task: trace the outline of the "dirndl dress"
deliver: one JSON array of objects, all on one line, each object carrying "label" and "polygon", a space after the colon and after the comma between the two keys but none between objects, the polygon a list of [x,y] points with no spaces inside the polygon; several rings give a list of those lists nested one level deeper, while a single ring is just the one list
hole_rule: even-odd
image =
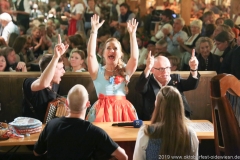
[{"label": "dirndl dress", "polygon": [[118,76],[110,78],[110,80],[106,80],[104,76],[105,66],[100,65],[99,68],[98,72],[97,79],[93,81],[98,97],[98,99],[93,105],[87,115],[86,120],[90,121],[91,122],[114,122],[133,121],[137,119],[138,119],[137,114],[137,113],[134,107],[126,98],[125,86],[126,84],[123,77]]}]

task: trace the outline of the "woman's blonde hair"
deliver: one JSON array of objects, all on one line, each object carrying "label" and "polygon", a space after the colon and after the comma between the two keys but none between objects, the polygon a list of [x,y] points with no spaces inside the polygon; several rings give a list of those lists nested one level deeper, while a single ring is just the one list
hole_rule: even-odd
[{"label": "woman's blonde hair", "polygon": [[190,23],[191,28],[193,26],[198,27],[201,32],[202,28],[202,21],[198,19],[194,20]]},{"label": "woman's blonde hair", "polygon": [[207,37],[201,37],[197,40],[196,45],[196,47],[195,48],[197,53],[200,53],[200,47],[201,43],[207,42],[209,44],[210,48],[211,51],[213,47],[213,40]]},{"label": "woman's blonde hair", "polygon": [[[125,64],[121,58],[120,57],[118,63],[116,67],[116,72],[121,76],[124,78],[126,77],[127,73],[126,74]],[[114,41],[118,43],[120,48],[119,47],[120,52],[122,55],[123,57],[122,47],[120,42],[115,38],[111,38],[107,39],[104,45],[103,53],[105,52],[107,43]],[[125,87],[126,93],[128,93],[128,89],[129,88]]]},{"label": "woman's blonde hair", "polygon": [[177,89],[171,86],[164,86],[159,92],[156,97],[155,108],[151,120],[151,124],[146,126],[144,131],[146,135],[148,135],[150,139],[161,139],[161,145],[159,155],[168,155],[181,156],[190,155],[191,152],[190,137],[186,124],[186,119],[184,113],[184,108],[182,99],[181,95]]}]

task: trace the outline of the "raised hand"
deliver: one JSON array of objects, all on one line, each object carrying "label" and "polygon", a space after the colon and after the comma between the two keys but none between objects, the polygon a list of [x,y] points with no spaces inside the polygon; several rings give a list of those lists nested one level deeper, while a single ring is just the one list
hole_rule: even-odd
[{"label": "raised hand", "polygon": [[190,60],[189,61],[189,65],[191,70],[197,70],[199,62],[198,61],[195,55],[195,49],[192,50],[192,55]]},{"label": "raised hand", "polygon": [[129,33],[129,34],[136,33],[137,28],[138,24],[139,23],[135,20],[137,19],[132,18],[132,20],[129,20],[127,23],[127,29]]},{"label": "raised hand", "polygon": [[55,45],[54,52],[54,56],[57,56],[55,57],[60,58],[65,52],[67,50],[69,46],[68,44],[66,45],[65,45],[62,43],[60,34],[58,34],[58,43],[59,44]]},{"label": "raised hand", "polygon": [[96,14],[94,14],[91,18],[91,23],[92,31],[97,31],[103,24],[105,20],[103,20],[100,24],[99,21],[99,16]]},{"label": "raised hand", "polygon": [[154,64],[154,56],[151,55],[151,51],[149,51],[147,58],[146,65],[146,69],[151,70]]}]

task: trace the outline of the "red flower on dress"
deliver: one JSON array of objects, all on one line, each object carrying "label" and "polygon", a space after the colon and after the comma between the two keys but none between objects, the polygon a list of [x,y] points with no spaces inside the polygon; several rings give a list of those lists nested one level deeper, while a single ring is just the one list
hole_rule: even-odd
[{"label": "red flower on dress", "polygon": [[118,84],[122,82],[123,81],[123,77],[119,76],[115,76],[114,81],[115,84]]}]

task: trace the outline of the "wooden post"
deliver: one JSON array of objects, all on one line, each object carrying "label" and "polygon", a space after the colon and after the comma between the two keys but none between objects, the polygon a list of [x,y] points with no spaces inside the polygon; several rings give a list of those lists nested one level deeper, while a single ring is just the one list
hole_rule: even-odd
[{"label": "wooden post", "polygon": [[137,6],[138,2],[137,0],[126,0],[126,3],[130,6],[130,10],[133,11],[134,11],[135,7]]},{"label": "wooden post", "polygon": [[163,0],[156,0],[156,6],[162,6],[163,4]]},{"label": "wooden post", "polygon": [[191,10],[192,6],[192,0],[183,0],[185,1],[181,1],[180,7],[181,9],[180,13],[180,17],[184,19],[185,21],[185,25],[190,25]]}]

